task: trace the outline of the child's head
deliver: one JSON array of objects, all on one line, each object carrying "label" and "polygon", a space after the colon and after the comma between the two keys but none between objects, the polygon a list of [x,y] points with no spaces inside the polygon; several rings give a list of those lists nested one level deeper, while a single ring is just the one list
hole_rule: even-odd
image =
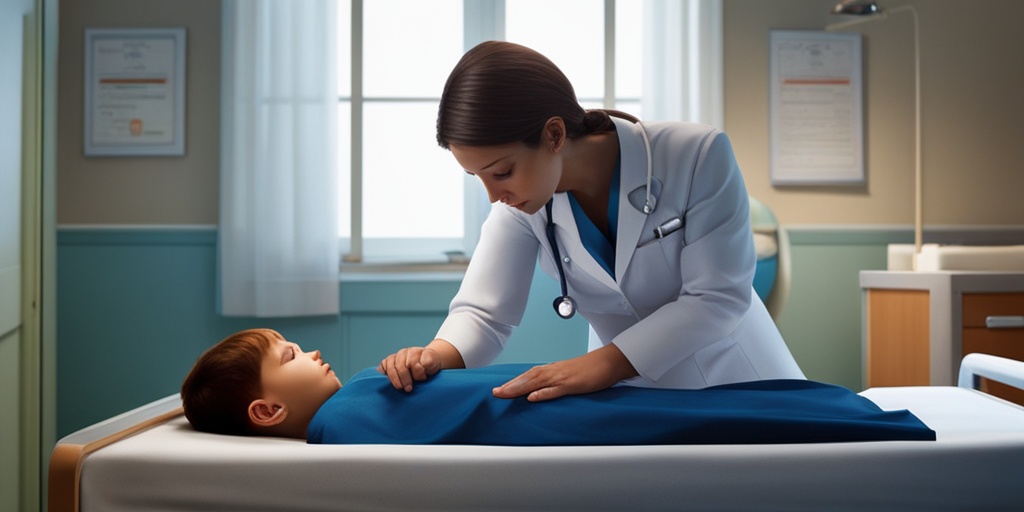
[{"label": "child's head", "polygon": [[342,385],[337,377],[321,359],[319,351],[302,352],[299,346],[286,340],[276,331],[268,329],[251,329],[231,335],[201,355],[184,381],[181,392],[186,417],[197,431],[237,435],[269,435],[305,438],[305,429],[315,412]]}]

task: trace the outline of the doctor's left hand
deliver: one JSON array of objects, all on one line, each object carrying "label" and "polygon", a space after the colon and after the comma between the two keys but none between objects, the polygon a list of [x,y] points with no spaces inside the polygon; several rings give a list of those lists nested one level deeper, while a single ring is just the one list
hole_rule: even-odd
[{"label": "doctor's left hand", "polygon": [[579,357],[534,367],[501,386],[493,389],[494,396],[500,398],[513,398],[525,395],[530,402],[544,401],[567,395],[584,394],[608,388],[621,381],[639,375],[631,363],[613,343]]}]

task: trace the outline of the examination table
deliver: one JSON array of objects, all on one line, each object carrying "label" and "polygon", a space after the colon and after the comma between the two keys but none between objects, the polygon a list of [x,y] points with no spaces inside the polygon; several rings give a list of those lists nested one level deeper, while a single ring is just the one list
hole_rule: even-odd
[{"label": "examination table", "polygon": [[52,453],[49,474],[49,511],[61,511],[354,510],[550,510],[554,511],[645,510],[852,510],[1024,510],[1024,408],[979,391],[981,377],[1024,388],[1024,363],[975,353],[963,359],[958,386],[873,388],[859,393],[885,410],[908,409],[936,432],[936,441],[881,441],[838,443],[533,447],[449,445],[308,445],[302,440],[214,435],[195,432],[183,417],[177,394],[83,429],[62,439]]}]

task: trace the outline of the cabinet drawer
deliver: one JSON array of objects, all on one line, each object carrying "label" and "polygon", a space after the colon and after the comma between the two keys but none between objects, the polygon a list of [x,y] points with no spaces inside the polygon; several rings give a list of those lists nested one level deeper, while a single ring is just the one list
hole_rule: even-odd
[{"label": "cabinet drawer", "polygon": [[1024,316],[1024,294],[1018,293],[966,293],[962,295],[963,305],[963,328],[985,327],[987,316]]},{"label": "cabinet drawer", "polygon": [[965,328],[963,332],[963,355],[978,352],[1024,361],[1024,328],[1018,329],[1003,329]]}]

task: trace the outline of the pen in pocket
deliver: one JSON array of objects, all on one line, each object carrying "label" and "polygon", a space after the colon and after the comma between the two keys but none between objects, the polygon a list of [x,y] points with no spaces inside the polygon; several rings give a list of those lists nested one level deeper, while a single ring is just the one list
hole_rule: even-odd
[{"label": "pen in pocket", "polygon": [[677,217],[678,218],[673,218],[661,224],[654,229],[654,234],[656,238],[663,238],[683,227],[683,223],[682,219]]}]

